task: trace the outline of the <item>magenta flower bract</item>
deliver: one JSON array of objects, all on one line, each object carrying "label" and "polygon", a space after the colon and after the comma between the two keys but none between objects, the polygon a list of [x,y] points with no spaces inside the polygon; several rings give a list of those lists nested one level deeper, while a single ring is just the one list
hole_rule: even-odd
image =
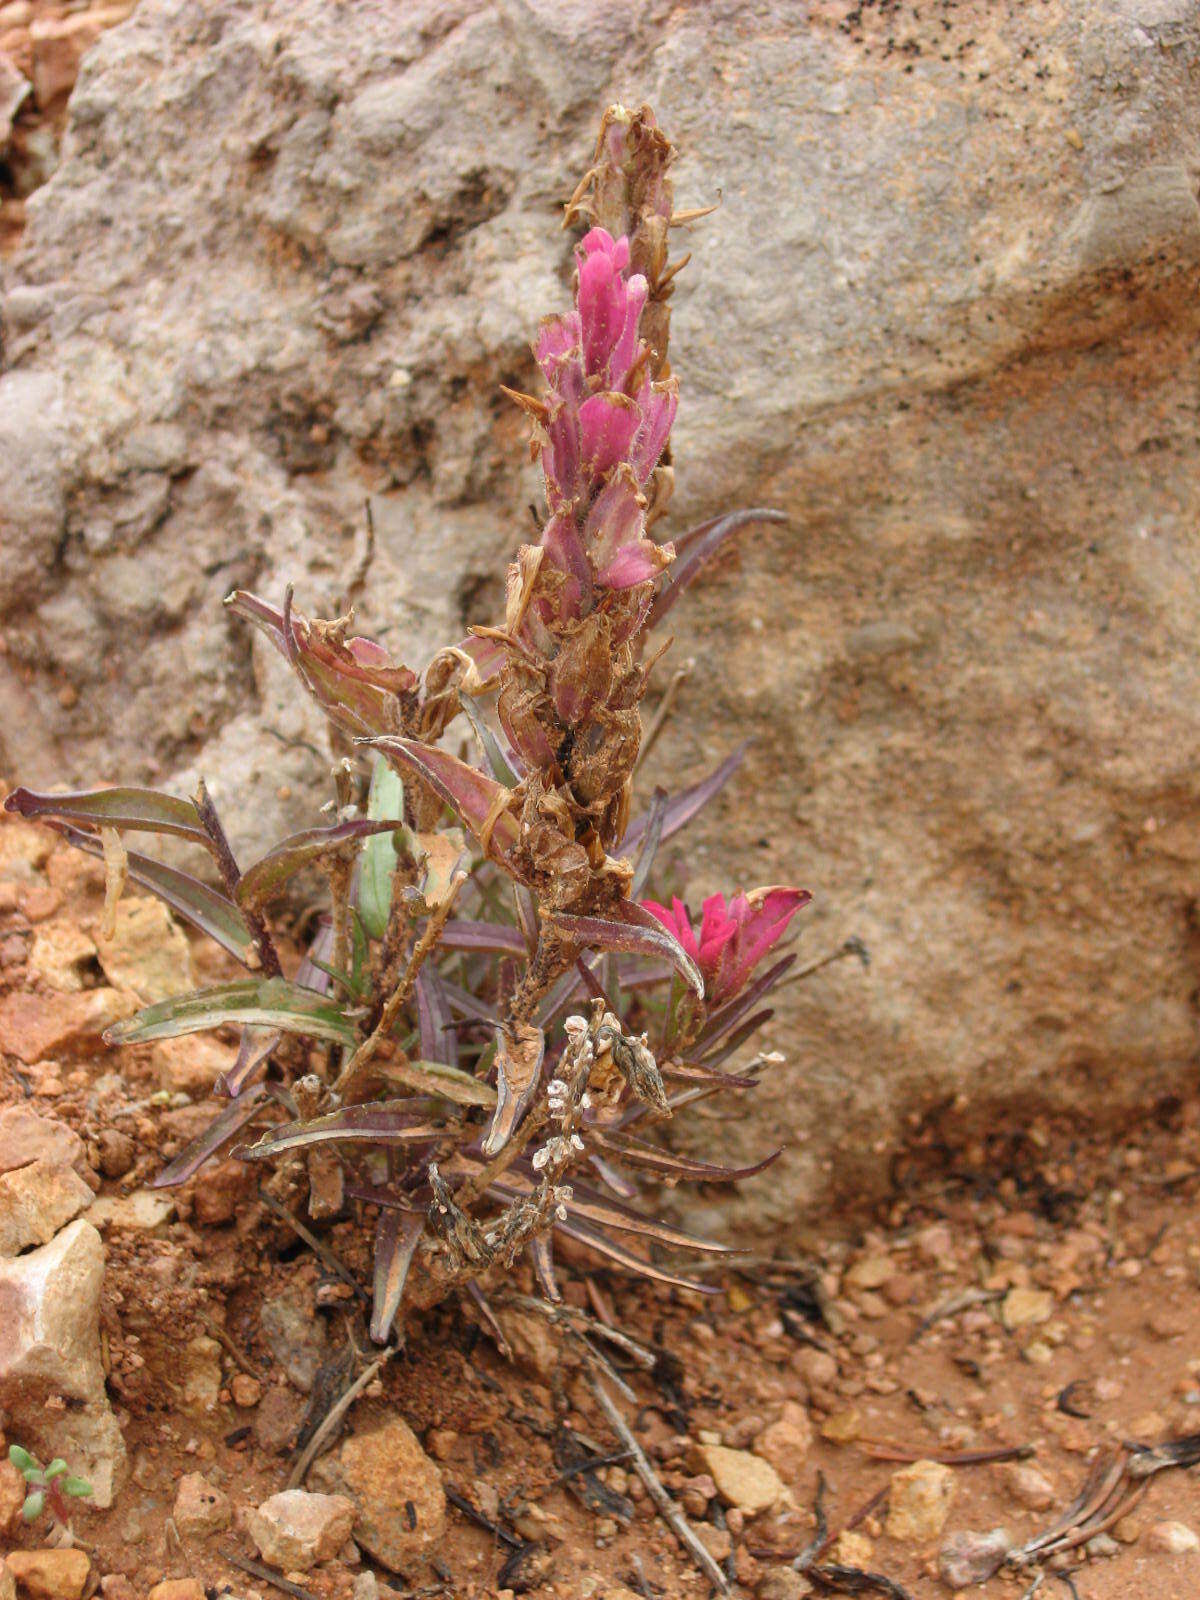
[{"label": "magenta flower bract", "polygon": [[689,908],[676,896],[670,909],[650,900],[641,903],[674,935],[699,968],[705,982],[705,1002],[711,1008],[735,996],[745,986],[755,966],[783,935],[795,914],[812,899],[808,891],[782,886],[768,886],[738,893],[728,904],[723,894],[712,895],[703,902],[699,934],[695,930]]},{"label": "magenta flower bract", "polygon": [[578,273],[575,310],[544,322],[535,345],[535,356],[548,383],[542,461],[551,516],[541,540],[548,562],[566,577],[559,599],[563,616],[574,617],[590,608],[592,587],[623,591],[653,578],[672,560],[672,548],[646,538],[644,491],[667,443],[677,404],[674,380],[653,381],[648,370],[648,350],[639,335],[639,322],[649,294],[645,276],[629,272],[630,249],[627,238],[614,239],[602,228],[592,228],[577,249]]}]

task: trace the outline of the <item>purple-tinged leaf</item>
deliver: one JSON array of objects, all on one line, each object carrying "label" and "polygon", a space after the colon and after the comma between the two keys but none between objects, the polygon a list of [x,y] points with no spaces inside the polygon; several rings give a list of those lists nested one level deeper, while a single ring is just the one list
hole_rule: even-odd
[{"label": "purple-tinged leaf", "polygon": [[718,1288],[670,1272],[627,1249],[603,1232],[578,1218],[555,1223],[555,1230],[573,1239],[636,1275],[708,1296],[720,1293]]},{"label": "purple-tinged leaf", "polygon": [[641,1196],[637,1186],[618,1172],[602,1157],[593,1150],[588,1151],[588,1160],[603,1184],[621,1199],[629,1201],[636,1200]]},{"label": "purple-tinged leaf", "polygon": [[405,1144],[438,1138],[445,1130],[434,1124],[415,1120],[410,1100],[371,1102],[346,1106],[312,1119],[294,1121],[269,1130],[255,1145],[242,1152],[243,1159],[260,1159],[293,1149],[333,1142],[362,1142],[379,1145]]},{"label": "purple-tinged leaf", "polygon": [[[750,742],[746,740],[710,774],[698,783],[676,794],[669,800],[663,820],[660,843],[671,837],[693,819],[704,806],[721,790],[744,761]],[[620,846],[621,853],[629,854],[636,848],[646,834],[650,818],[648,812],[635,819],[630,825]]]},{"label": "purple-tinged leaf", "polygon": [[576,994],[583,986],[577,967],[573,966],[551,985],[539,1003],[535,1016],[537,1022],[546,1029],[555,1016]]},{"label": "purple-tinged leaf", "polygon": [[[644,1215],[617,1201],[609,1200],[591,1187],[571,1180],[572,1197],[566,1204],[570,1219],[583,1221],[601,1228],[611,1228],[645,1237],[661,1244],[708,1254],[725,1255],[736,1253],[733,1247],[700,1238],[652,1217]],[[510,1169],[490,1186],[490,1191],[510,1201],[531,1193],[535,1184],[526,1174]]]},{"label": "purple-tinged leaf", "polygon": [[469,696],[460,696],[460,705],[472,727],[492,777],[507,788],[515,788],[520,780],[507,759],[496,736],[488,726],[481,713]]},{"label": "purple-tinged leaf", "polygon": [[214,1094],[227,1096],[232,1099],[239,1097],[260,1066],[267,1062],[273,1050],[277,1047],[282,1036],[280,1030],[265,1030],[245,1026],[241,1033],[237,1057],[232,1068],[218,1076],[213,1087]]},{"label": "purple-tinged leaf", "polygon": [[15,789],[5,800],[3,809],[30,819],[55,819],[70,824],[130,831],[146,831],[179,836],[212,850],[213,843],[203,826],[197,808],[192,801],[142,788],[114,787],[105,789],[58,793],[40,793],[24,788]]},{"label": "purple-tinged leaf", "polygon": [[552,1234],[536,1235],[531,1239],[527,1248],[540,1287],[545,1298],[553,1303],[561,1303],[562,1297],[554,1271],[552,1243]]},{"label": "purple-tinged leaf", "polygon": [[[250,966],[257,959],[255,938],[239,908],[224,894],[189,874],[136,852],[128,851],[126,855],[127,876],[162,900],[179,916],[207,935],[244,965]],[[103,858],[103,848],[98,836],[63,824],[50,824],[57,827],[72,846],[98,858]]]},{"label": "purple-tinged leaf", "polygon": [[653,793],[650,809],[647,814],[644,834],[629,892],[631,900],[640,900],[661,841],[669,800],[668,791],[658,786]]},{"label": "purple-tinged leaf", "polygon": [[[345,1197],[382,1207],[410,1211],[418,1198],[417,1193],[399,1192],[393,1189],[358,1183],[348,1179],[344,1186]],[[424,1192],[427,1199],[429,1192],[427,1186]]]},{"label": "purple-tinged leaf", "polygon": [[[724,1092],[731,1087],[729,1080],[720,1074],[713,1074],[705,1085],[697,1085],[668,1096],[668,1110],[672,1114],[684,1107],[709,1099]],[[648,1113],[649,1107],[643,1102],[634,1102],[622,1110],[616,1122],[611,1125],[613,1131],[619,1131],[623,1137],[627,1129],[634,1123],[639,1121]],[[745,1075],[749,1082],[748,1087],[752,1089],[761,1086],[761,1065]]]},{"label": "purple-tinged leaf", "polygon": [[491,778],[445,751],[413,740],[387,735],[366,742],[379,749],[398,770],[415,774],[445,802],[484,845],[486,853],[506,868],[512,876],[518,876],[513,861],[513,853],[519,841],[519,825],[516,818],[503,804],[510,791]]},{"label": "purple-tinged leaf", "polygon": [[224,1108],[204,1130],[186,1145],[147,1185],[151,1188],[170,1188],[184,1183],[211,1157],[221,1150],[261,1111],[268,1108],[263,1102],[264,1088],[258,1084]]},{"label": "purple-tinged leaf", "polygon": [[453,918],[446,921],[439,942],[441,948],[450,950],[492,952],[521,957],[529,955],[521,930],[511,925]]},{"label": "purple-tinged leaf", "polygon": [[494,1005],[480,999],[465,989],[447,979],[441,978],[442,987],[452,1011],[462,1018],[491,1025],[498,1026],[500,1021],[500,1014]]},{"label": "purple-tinged leaf", "polygon": [[415,983],[421,1053],[426,1060],[457,1066],[457,1042],[447,1001],[439,986],[435,968],[425,966],[419,970]]},{"label": "purple-tinged leaf", "polygon": [[355,638],[345,639],[330,625],[312,622],[292,611],[292,592],[289,587],[282,612],[254,596],[239,590],[225,599],[228,608],[256,624],[283,654],[321,709],[344,729],[356,735],[376,734],[395,724],[391,712],[398,694],[416,689],[418,680],[406,667],[395,665],[373,641]]},{"label": "purple-tinged leaf", "polygon": [[633,958],[624,960],[618,959],[616,964],[618,988],[623,991],[645,988],[668,981],[672,978],[674,970],[670,964],[665,962],[649,963],[642,959]]},{"label": "purple-tinged leaf", "polygon": [[[729,1034],[723,1047],[689,1064],[700,1067],[714,1075],[723,1062],[727,1060],[774,1016],[774,1009],[768,1008],[755,1014]],[[725,1075],[720,1075],[728,1087],[743,1086],[735,1083]]]},{"label": "purple-tinged leaf", "polygon": [[576,961],[575,966],[584,990],[590,998],[603,1001],[607,1011],[615,1013],[617,1009],[597,977],[588,964],[581,959]]},{"label": "purple-tinged leaf", "polygon": [[617,951],[668,959],[700,998],[704,993],[703,978],[692,959],[674,937],[653,914],[635,902],[621,901],[606,916],[553,914],[553,925],[567,941],[602,952]]},{"label": "purple-tinged leaf", "polygon": [[395,832],[398,825],[391,819],[358,818],[330,826],[305,830],[290,836],[248,868],[242,875],[237,890],[238,903],[244,907],[257,910],[282,893],[290,879],[305,868],[316,865],[330,855],[349,856],[368,838],[374,835]]},{"label": "purple-tinged leaf", "polygon": [[702,1055],[705,1049],[718,1041],[750,1011],[755,1003],[775,987],[797,960],[797,952],[791,952],[775,963],[744,991],[711,1013],[692,1047],[694,1055]]},{"label": "purple-tinged leaf", "polygon": [[693,1062],[673,1062],[663,1066],[663,1077],[673,1083],[719,1084],[723,1087],[731,1089],[737,1088],[741,1089],[754,1087],[757,1080],[752,1077],[721,1073],[705,1065]]},{"label": "purple-tinged leaf", "polygon": [[648,1171],[666,1181],[678,1181],[724,1183],[740,1181],[756,1175],[772,1164],[782,1153],[782,1146],[759,1162],[745,1167],[730,1167],[703,1162],[635,1140],[628,1133],[616,1137],[603,1137],[603,1149],[615,1159]]},{"label": "purple-tinged leaf", "polygon": [[545,1050],[545,1037],[541,1028],[527,1023],[503,1024],[497,1035],[496,1067],[498,1100],[492,1120],[482,1145],[483,1155],[489,1160],[502,1150],[537,1091]]},{"label": "purple-tinged leaf", "polygon": [[342,1010],[325,997],[279,978],[241,980],[204,989],[158,1002],[105,1030],[104,1039],[108,1044],[127,1044],[177,1036],[229,1024],[241,1024],[296,1033],[352,1046],[356,1038],[354,1025]]},{"label": "purple-tinged leaf", "polygon": [[289,657],[284,637],[282,612],[259,597],[246,591],[236,590],[225,598],[224,605],[230,611],[253,623],[270,641],[284,659]]},{"label": "purple-tinged leaf", "polygon": [[436,1095],[460,1105],[477,1106],[490,1109],[496,1105],[497,1093],[490,1085],[455,1065],[432,1059],[413,1060],[372,1065],[369,1070],[371,1074],[421,1095]]},{"label": "purple-tinged leaf", "polygon": [[532,893],[522,885],[514,882],[512,886],[518,926],[525,941],[527,951],[531,956],[537,947],[539,928],[536,902]]},{"label": "purple-tinged leaf", "polygon": [[328,971],[333,951],[333,931],[330,917],[322,916],[306,953],[296,971],[295,982],[302,987],[310,988],[322,994],[331,993],[332,981]]},{"label": "purple-tinged leaf", "polygon": [[650,627],[658,625],[704,566],[732,534],[751,523],[783,523],[788,520],[781,511],[759,508],[724,514],[698,526],[675,540],[676,559],[665,583],[656,596],[648,621]]},{"label": "purple-tinged leaf", "polygon": [[500,1353],[507,1360],[513,1360],[513,1352],[501,1325],[485,1295],[473,1279],[468,1279],[466,1285],[468,1293],[475,1304],[488,1327]]},{"label": "purple-tinged leaf", "polygon": [[410,1266],[424,1227],[424,1217],[420,1214],[386,1207],[381,1209],[375,1233],[373,1302],[369,1336],[376,1344],[387,1344],[401,1302]]}]

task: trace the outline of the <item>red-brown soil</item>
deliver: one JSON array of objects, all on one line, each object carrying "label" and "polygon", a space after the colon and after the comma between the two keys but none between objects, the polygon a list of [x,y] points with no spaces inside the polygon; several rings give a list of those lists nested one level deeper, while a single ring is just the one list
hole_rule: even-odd
[{"label": "red-brown soil", "polygon": [[[639,1402],[622,1406],[669,1488],[687,1500],[717,1551],[730,1544],[736,1593],[750,1594],[812,1540],[817,1479],[825,1477],[830,1529],[840,1529],[876,1495],[885,1495],[836,1557],[885,1575],[915,1598],[949,1594],[936,1566],[939,1538],[915,1546],[887,1536],[888,1450],[917,1456],[1023,1447],[1053,1487],[1053,1506],[1030,1512],[1013,1496],[1006,1464],[957,1465],[946,1532],[1002,1526],[1022,1541],[1050,1523],[1076,1494],[1097,1454],[1127,1440],[1147,1445],[1200,1429],[1200,1106],[1176,1102],[1111,1135],[1033,1120],[974,1143],[956,1137],[953,1107],[927,1119],[894,1160],[891,1198],[878,1208],[847,1205],[712,1277],[713,1297],[632,1283],[596,1264],[575,1263],[568,1301],[617,1324],[661,1353],[655,1371],[625,1370]],[[354,1295],[261,1203],[235,1163],[178,1192],[176,1215],[145,1233],[110,1228],[102,1326],[109,1385],[128,1446],[133,1475],[109,1512],[81,1511],[73,1528],[114,1600],[169,1578],[196,1577],[210,1595],[280,1592],[226,1559],[254,1553],[240,1526],[204,1540],[180,1539],[170,1518],[179,1477],[200,1469],[242,1509],[284,1486],[292,1458],[265,1450],[254,1427],[263,1405],[298,1420],[307,1404],[274,1362],[259,1325],[262,1302],[286,1288],[311,1292],[327,1331],[331,1395],[371,1356]],[[468,1305],[452,1302],[408,1323],[406,1345],[350,1413],[349,1428],[398,1410],[439,1463],[445,1483],[516,1541],[535,1539],[523,1592],[544,1597],[704,1595],[709,1590],[624,1464],[599,1475],[634,1502],[628,1526],[588,1510],[559,1478],[564,1426],[604,1453],[620,1450],[570,1352],[531,1336],[523,1364],[505,1361]],[[0,1106],[22,1099],[75,1127],[97,1158],[114,1131],[135,1141],[136,1165],[121,1179],[94,1178],[103,1195],[139,1189],[209,1112],[207,1104],[167,1093],[151,1046],[115,1055],[86,1033],[54,1028],[80,1001],[30,974],[28,958],[39,928],[93,928],[101,900],[98,869],[21,823],[0,826]],[[1069,1575],[1079,1600],[1192,1600],[1200,1591],[1200,1553],[1161,1554],[1150,1531],[1164,1521],[1200,1524],[1196,1469],[1162,1471],[1118,1530],[1114,1553],[1088,1558]],[[788,1400],[806,1406],[814,1436],[777,1509],[751,1519],[721,1512],[689,1460],[701,1435],[747,1450]],[[512,1547],[452,1509],[443,1547],[405,1581],[381,1571],[380,1580],[413,1595],[499,1596]],[[191,1339],[216,1338],[222,1385],[210,1410],[186,1405]],[[351,1218],[323,1236],[360,1281],[369,1283],[367,1227]],[[297,1580],[314,1597],[348,1600],[359,1566],[336,1559]],[[973,1593],[1018,1599],[1037,1577],[1035,1571],[997,1577]],[[249,1408],[233,1401],[237,1376],[258,1378],[265,1397]],[[220,1207],[222,1184],[236,1193],[233,1220],[209,1225],[200,1216]],[[1067,1580],[1047,1573],[1042,1595],[1069,1594]],[[45,1542],[45,1526],[14,1536],[22,1547]],[[85,962],[80,995],[103,981]],[[1007,1328],[1022,1305],[1042,1320]]]}]

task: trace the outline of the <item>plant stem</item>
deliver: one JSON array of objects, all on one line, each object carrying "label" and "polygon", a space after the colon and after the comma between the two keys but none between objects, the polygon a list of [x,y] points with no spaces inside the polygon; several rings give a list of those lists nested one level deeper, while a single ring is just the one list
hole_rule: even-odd
[{"label": "plant stem", "polygon": [[[236,893],[241,877],[240,870],[204,780],[200,779],[194,800],[201,822],[213,845],[215,856],[227,893],[236,902]],[[252,932],[262,971],[269,977],[282,976],[282,968],[274,942],[265,921],[259,913],[243,906],[242,912]]]},{"label": "plant stem", "polygon": [[334,1091],[344,1096],[355,1078],[373,1057],[391,1032],[402,1008],[410,996],[418,973],[425,959],[437,943],[459,893],[468,876],[467,872],[459,871],[454,876],[444,898],[427,919],[426,926],[415,945],[399,984],[387,1001],[376,1027],[357,1049],[343,1068],[334,1085]]}]

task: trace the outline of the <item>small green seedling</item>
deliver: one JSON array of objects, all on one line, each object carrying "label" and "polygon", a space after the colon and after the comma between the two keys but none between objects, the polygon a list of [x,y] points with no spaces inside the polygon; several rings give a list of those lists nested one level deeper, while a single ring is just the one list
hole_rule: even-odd
[{"label": "small green seedling", "polygon": [[22,1475],[28,1488],[22,1511],[25,1522],[35,1522],[47,1508],[58,1521],[65,1524],[69,1521],[70,1509],[67,1497],[88,1498],[94,1493],[92,1486],[86,1479],[69,1474],[67,1462],[56,1457],[44,1470],[32,1455],[18,1444],[9,1446],[8,1458]]}]

